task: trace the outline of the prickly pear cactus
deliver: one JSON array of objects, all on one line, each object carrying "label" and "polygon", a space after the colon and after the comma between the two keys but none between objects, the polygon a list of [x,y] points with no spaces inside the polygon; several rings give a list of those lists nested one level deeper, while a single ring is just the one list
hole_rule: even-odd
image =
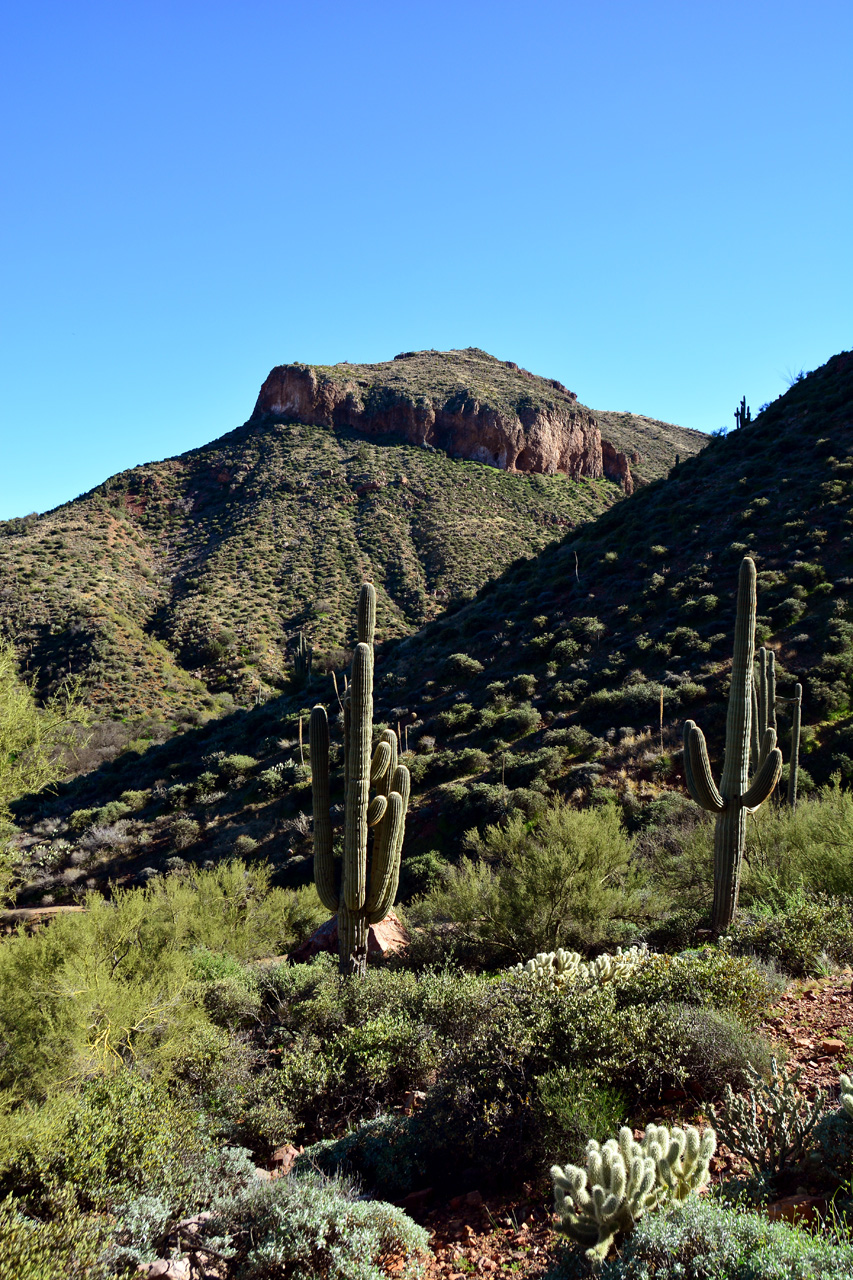
[{"label": "prickly pear cactus", "polygon": [[585,1247],[590,1261],[603,1261],[616,1237],[628,1233],[639,1218],[668,1200],[680,1202],[710,1181],[709,1164],[717,1145],[713,1129],[707,1129],[701,1136],[695,1128],[681,1129],[650,1125],[639,1144],[628,1127],[621,1128],[617,1139],[611,1139],[602,1144],[590,1139],[586,1148],[586,1169],[571,1165],[551,1167],[551,1175],[554,1182],[556,1211],[560,1218],[560,1230]]},{"label": "prickly pear cactus", "polygon": [[558,986],[573,983],[584,985],[601,985],[625,977],[649,958],[648,948],[644,945],[640,947],[635,946],[625,951],[618,947],[615,954],[604,953],[591,961],[584,961],[579,953],[560,949],[551,953],[539,953],[531,960],[513,967],[510,972],[517,973],[538,981],[548,981]]}]

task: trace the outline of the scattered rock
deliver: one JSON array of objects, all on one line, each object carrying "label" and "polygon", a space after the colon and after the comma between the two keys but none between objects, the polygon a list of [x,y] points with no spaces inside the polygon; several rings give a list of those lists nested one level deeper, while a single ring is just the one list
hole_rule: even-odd
[{"label": "scattered rock", "polygon": [[[386,955],[402,950],[408,945],[409,935],[395,913],[390,912],[384,920],[375,925],[371,925],[368,932],[368,955]],[[338,947],[337,915],[318,928],[312,936],[291,954],[291,960],[295,963],[303,963],[321,952],[337,953]]]},{"label": "scattered rock", "polygon": [[159,1259],[151,1263],[141,1264],[136,1273],[140,1277],[144,1277],[148,1280],[188,1280],[191,1274],[189,1260],[175,1260]]},{"label": "scattered rock", "polygon": [[827,1202],[824,1198],[812,1196],[794,1195],[785,1198],[768,1205],[766,1211],[768,1217],[773,1221],[784,1221],[811,1225],[818,1222],[822,1213],[826,1211]]},{"label": "scattered rock", "polygon": [[304,1150],[303,1146],[297,1147],[291,1144],[279,1147],[273,1152],[272,1159],[273,1164],[280,1175],[287,1175],[298,1157]]}]

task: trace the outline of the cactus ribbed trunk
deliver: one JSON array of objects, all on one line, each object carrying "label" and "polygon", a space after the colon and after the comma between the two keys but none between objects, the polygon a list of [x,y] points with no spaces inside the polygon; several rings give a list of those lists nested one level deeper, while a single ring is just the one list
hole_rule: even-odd
[{"label": "cactus ribbed trunk", "polygon": [[748,785],[752,706],[752,686],[756,608],[756,574],[754,562],[747,558],[742,565],[739,580],[731,684],[727,714],[726,743],[720,792],[727,807],[717,817],[714,850],[714,900],[711,926],[716,930],[723,930],[729,927],[736,911],[745,834],[746,814],[741,805],[741,798]]},{"label": "cactus ribbed trunk", "polygon": [[326,908],[337,912],[341,973],[351,975],[363,974],[366,970],[368,927],[384,919],[396,896],[410,782],[408,769],[397,762],[398,748],[396,734],[386,729],[371,756],[373,733],[373,646],[376,600],[374,587],[364,583],[358,601],[357,644],[353,660],[350,684],[343,703],[344,737],[345,818],[343,856],[339,868],[335,865],[329,806],[329,747],[326,711],[321,705],[314,708],[311,719],[311,754],[314,819],[315,878],[319,894]]},{"label": "cactus ribbed trunk", "polygon": [[351,911],[342,902],[337,913],[340,972],[345,975],[360,976],[366,972],[369,924],[365,914],[355,911]]},{"label": "cactus ribbed trunk", "polygon": [[[754,562],[745,556],[740,568],[730,695],[728,704],[724,764],[719,791],[713,781],[704,736],[691,719],[684,724],[684,767],[688,789],[696,803],[715,813],[713,930],[719,935],[728,929],[736,912],[744,846],[746,816],[767,799],[778,781],[782,765],[781,754],[776,745],[775,729],[767,727],[759,743],[753,738],[752,723],[754,708],[764,720],[768,703],[767,659],[763,650],[757,698],[753,686],[754,636],[756,612],[756,572]],[[749,779],[750,746],[758,747],[757,771],[750,785]]]},{"label": "cactus ribbed trunk", "polygon": [[795,688],[792,716],[791,745],[787,801],[791,808],[796,808],[798,782],[802,695],[802,686],[798,683]]}]

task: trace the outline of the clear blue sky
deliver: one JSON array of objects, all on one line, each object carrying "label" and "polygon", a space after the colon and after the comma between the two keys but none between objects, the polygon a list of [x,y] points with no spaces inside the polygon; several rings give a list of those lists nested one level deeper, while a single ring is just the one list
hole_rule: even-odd
[{"label": "clear blue sky", "polygon": [[49,509],[127,467],[202,444],[246,420],[268,369],[280,362],[380,361],[406,349],[477,346],[564,382],[592,407],[633,410],[709,431],[728,422],[743,392],[754,408],[785,390],[788,374],[815,367],[851,343],[851,105],[853,13],[849,0],[670,2],[447,0],[358,3],[269,0],[38,0],[6,7],[0,37],[3,173],[0,518]]}]

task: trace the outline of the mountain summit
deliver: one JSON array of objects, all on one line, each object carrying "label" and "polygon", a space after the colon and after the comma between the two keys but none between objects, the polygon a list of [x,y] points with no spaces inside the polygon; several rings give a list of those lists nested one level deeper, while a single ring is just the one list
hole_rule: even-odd
[{"label": "mountain summit", "polygon": [[[638,448],[625,449],[627,423],[617,423],[618,443],[603,438],[594,412],[578,402],[577,395],[557,380],[536,376],[511,361],[502,361],[477,348],[463,350],[404,352],[389,362],[367,365],[312,366],[296,363],[274,367],[261,388],[251,421],[284,418],[314,425],[346,426],[368,435],[390,435],[412,444],[441,448],[454,458],[478,461],[511,473],[565,474],[575,479],[605,477],[619,483],[628,495],[635,488],[631,465],[638,466],[643,460]],[[697,452],[707,442],[702,433],[669,428],[678,432],[681,455]]]}]

